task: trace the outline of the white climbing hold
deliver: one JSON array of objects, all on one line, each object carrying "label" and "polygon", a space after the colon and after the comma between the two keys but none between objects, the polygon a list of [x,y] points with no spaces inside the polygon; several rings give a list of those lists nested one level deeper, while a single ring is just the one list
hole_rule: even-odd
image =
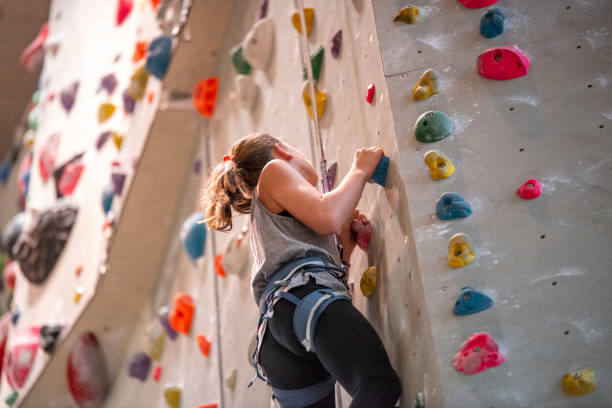
[{"label": "white climbing hold", "polygon": [[257,86],[252,76],[248,75],[237,75],[235,78],[235,84],[238,98],[242,106],[250,110],[254,107],[254,105],[257,95]]},{"label": "white climbing hold", "polygon": [[242,56],[253,67],[260,70],[265,70],[269,64],[270,59],[274,45],[274,22],[272,18],[269,17],[256,22],[245,38],[243,44]]},{"label": "white climbing hold", "polygon": [[237,378],[237,370],[235,369],[234,368],[226,378],[226,386],[232,390],[234,390],[236,384]]},{"label": "white climbing hold", "polygon": [[230,238],[222,258],[222,264],[224,271],[228,274],[242,275],[246,268],[250,252],[249,247],[249,241],[248,226],[245,224],[239,233]]}]

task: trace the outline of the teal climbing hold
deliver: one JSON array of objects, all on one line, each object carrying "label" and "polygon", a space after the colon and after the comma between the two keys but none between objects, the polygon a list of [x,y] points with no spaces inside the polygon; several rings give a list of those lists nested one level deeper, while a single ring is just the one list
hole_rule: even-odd
[{"label": "teal climbing hold", "polygon": [[6,398],[5,400],[6,404],[10,407],[14,405],[17,400],[18,396],[18,395],[17,391],[12,391]]},{"label": "teal climbing hold", "polygon": [[385,187],[386,183],[386,179],[390,160],[388,156],[382,156],[369,182],[372,183],[376,183],[384,187]]},{"label": "teal climbing hold", "polygon": [[462,290],[455,304],[453,311],[454,314],[460,316],[478,313],[491,307],[494,302],[490,297],[479,291],[468,286],[462,288]]},{"label": "teal climbing hold", "polygon": [[488,38],[492,38],[497,36],[503,33],[504,29],[504,25],[505,13],[503,9],[499,7],[491,7],[483,16],[481,20],[480,27],[480,32],[484,37]]},{"label": "teal climbing hold", "polygon": [[206,229],[203,222],[205,218],[204,214],[200,212],[196,212],[187,218],[183,223],[180,233],[180,239],[186,251],[191,259],[194,263],[204,254],[204,249],[206,237]]},{"label": "teal climbing hold", "polygon": [[436,214],[440,220],[451,220],[459,218],[465,218],[472,214],[472,209],[469,203],[458,193],[447,192],[441,196],[436,205]]},{"label": "teal climbing hold", "polygon": [[419,142],[426,143],[431,143],[439,141],[449,136],[455,128],[452,121],[445,113],[438,111],[428,111],[420,116],[416,121],[414,129],[416,138]]},{"label": "teal climbing hold", "polygon": [[161,80],[165,77],[170,62],[172,47],[172,37],[163,35],[162,36],[155,38],[148,46],[147,52],[146,67],[149,72],[157,78]]},{"label": "teal climbing hold", "polygon": [[230,51],[232,64],[235,70],[238,74],[247,75],[251,74],[251,66],[244,58],[242,54],[242,45],[238,45]]},{"label": "teal climbing hold", "polygon": [[[324,47],[321,45],[311,56],[310,61],[311,59],[312,72],[313,78],[317,81],[319,80],[321,72],[324,56]],[[307,71],[308,70],[304,69],[303,80],[307,80]]]}]

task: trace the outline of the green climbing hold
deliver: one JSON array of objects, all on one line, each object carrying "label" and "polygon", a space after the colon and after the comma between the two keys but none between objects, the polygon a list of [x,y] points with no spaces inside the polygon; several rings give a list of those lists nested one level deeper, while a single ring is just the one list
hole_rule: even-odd
[{"label": "green climbing hold", "polygon": [[425,408],[425,405],[424,396],[422,392],[417,392],[415,399],[414,408]]},{"label": "green climbing hold", "polygon": [[235,46],[230,52],[231,56],[231,60],[235,70],[238,74],[249,75],[251,71],[251,66],[244,58],[242,54],[242,45]]},{"label": "green climbing hold", "polygon": [[414,128],[416,138],[419,142],[426,143],[431,143],[439,141],[449,136],[452,132],[454,128],[453,122],[445,113],[438,111],[428,111],[418,118]]},{"label": "green climbing hold", "polygon": [[[311,62],[313,78],[317,81],[319,80],[324,57],[324,47],[321,45],[310,57]],[[307,79],[307,71],[304,67],[303,77],[303,81]]]},{"label": "green climbing hold", "polygon": [[18,397],[18,393],[15,391],[14,391],[10,394],[9,394],[5,400],[6,403],[9,407],[14,405]]}]

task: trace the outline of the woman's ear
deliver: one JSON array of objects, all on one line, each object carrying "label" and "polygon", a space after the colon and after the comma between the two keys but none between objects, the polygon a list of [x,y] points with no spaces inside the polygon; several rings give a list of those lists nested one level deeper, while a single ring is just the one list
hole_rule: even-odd
[{"label": "woman's ear", "polygon": [[276,156],[281,159],[288,160],[292,160],[293,156],[290,152],[279,143],[276,143],[272,149],[272,153]]}]

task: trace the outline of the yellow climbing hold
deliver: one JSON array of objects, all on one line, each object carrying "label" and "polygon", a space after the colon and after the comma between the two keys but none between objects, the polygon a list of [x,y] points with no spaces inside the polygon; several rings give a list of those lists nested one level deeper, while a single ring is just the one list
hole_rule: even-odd
[{"label": "yellow climbing hold", "polygon": [[[317,89],[316,85],[312,85],[314,86],[315,94],[316,106],[318,119],[320,119],[324,113],[326,102],[326,93],[322,92]],[[305,81],[302,94],[305,106],[306,106],[309,116],[314,119],[312,105],[310,89],[308,81]]]},{"label": "yellow climbing hold", "polygon": [[226,378],[226,386],[232,390],[234,390],[236,384],[237,376],[237,370],[235,369],[234,368]]},{"label": "yellow climbing hold", "polygon": [[377,273],[376,266],[373,266],[366,269],[363,274],[360,281],[360,288],[364,296],[368,297],[376,292],[377,284]]},{"label": "yellow climbing hold", "polygon": [[[314,17],[314,8],[304,8],[304,15],[306,26],[306,36],[310,36],[313,21]],[[292,23],[296,30],[302,35],[301,17],[299,12],[295,12],[292,16]]]},{"label": "yellow climbing hold", "polygon": [[164,398],[166,403],[169,408],[179,408],[180,404],[181,394],[181,388],[174,386],[167,386],[164,391]]},{"label": "yellow climbing hold", "polygon": [[423,73],[418,82],[413,89],[413,100],[420,100],[425,99],[433,95],[438,94],[439,88],[439,77],[438,72],[432,69],[428,69]]},{"label": "yellow climbing hold", "polygon": [[418,8],[413,5],[408,5],[400,10],[396,17],[395,17],[393,21],[400,21],[408,24],[412,24],[418,21],[417,17],[420,13]]},{"label": "yellow climbing hold", "polygon": [[137,69],[131,77],[129,86],[127,92],[133,99],[138,100],[142,99],[145,94],[147,84],[148,80],[149,74],[144,65]]},{"label": "yellow climbing hold", "polygon": [[113,132],[112,137],[113,135],[113,141],[117,149],[118,150],[122,149],[121,148],[124,137],[124,136],[116,132]]},{"label": "yellow climbing hold", "polygon": [[84,292],[84,289],[80,286],[78,286],[75,290],[75,292],[73,298],[74,302],[77,303],[79,302]]},{"label": "yellow climbing hold", "polygon": [[454,170],[454,166],[450,158],[443,153],[437,150],[430,150],[425,153],[424,159],[425,163],[430,170],[431,177],[437,180],[443,179],[448,177],[453,174]]},{"label": "yellow climbing hold", "polygon": [[152,360],[159,361],[163,352],[165,343],[165,333],[163,327],[158,324],[154,321],[147,329],[144,334],[143,339],[143,349],[149,356]]},{"label": "yellow climbing hold", "polygon": [[469,236],[463,233],[459,233],[452,236],[448,246],[448,262],[450,266],[457,268],[470,264],[476,257],[475,252],[470,240]]},{"label": "yellow climbing hold", "polygon": [[589,369],[583,369],[578,371],[566,374],[562,377],[561,384],[563,391],[569,395],[578,396],[587,394],[597,389],[597,384],[595,372]]},{"label": "yellow climbing hold", "polygon": [[99,106],[98,115],[98,122],[101,123],[105,122],[107,120],[112,116],[116,109],[115,105],[107,103],[104,103]]}]

